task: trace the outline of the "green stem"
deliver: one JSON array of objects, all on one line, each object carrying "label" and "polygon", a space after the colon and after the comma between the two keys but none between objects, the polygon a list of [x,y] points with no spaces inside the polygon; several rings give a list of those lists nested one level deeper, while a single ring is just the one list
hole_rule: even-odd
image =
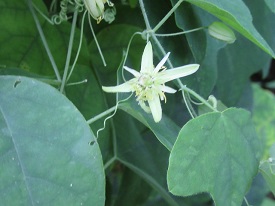
[{"label": "green stem", "polygon": [[244,200],[247,206],[250,206],[250,204],[249,204],[247,199],[246,198],[245,196],[244,199]]},{"label": "green stem", "polygon": [[201,30],[207,28],[205,27],[200,27],[198,28],[186,31],[179,32],[175,33],[165,34],[155,34],[155,36],[160,37],[168,37],[180,35],[189,33]]},{"label": "green stem", "polygon": [[194,110],[190,102],[190,99],[187,99],[184,91],[182,91],[182,93],[183,99],[186,105],[188,111],[191,117],[194,119],[197,115]]},{"label": "green stem", "polygon": [[41,11],[40,10],[34,3],[32,4],[35,10],[47,21],[52,25],[54,25],[54,23]]},{"label": "green stem", "polygon": [[48,45],[44,34],[38,19],[34,11],[33,7],[32,2],[31,0],[27,0],[27,3],[34,20],[39,33],[41,39],[47,54],[54,70],[56,76],[58,81],[61,81],[61,77],[59,73],[59,71],[53,57]]},{"label": "green stem", "polygon": [[91,124],[96,121],[109,114],[116,110],[117,105],[116,107],[116,105],[112,107],[96,116],[88,120],[87,121],[88,124]]},{"label": "green stem", "polygon": [[87,12],[87,10],[86,10],[83,15],[81,25],[80,39],[78,48],[77,53],[75,57],[75,59],[71,67],[71,69],[66,81],[68,82],[73,72],[79,56],[82,44],[83,37],[83,33],[84,23]]},{"label": "green stem", "polygon": [[98,49],[100,55],[104,66],[106,67],[107,65],[103,54],[100,47],[99,43],[98,43],[96,35],[93,29],[93,28],[90,15],[88,15],[88,18],[91,31],[94,38],[94,40]]},{"label": "green stem", "polygon": [[60,92],[63,93],[64,91],[65,86],[67,81],[67,76],[69,68],[70,61],[71,57],[72,50],[74,37],[76,25],[77,18],[78,12],[78,10],[75,10],[74,12],[72,25],[70,35],[69,43],[68,48],[66,61],[65,65],[64,72],[60,89]]},{"label": "green stem", "polygon": [[115,156],[113,157],[104,164],[104,170],[106,170],[113,162],[117,160],[117,158]]},{"label": "green stem", "polygon": [[219,111],[210,104],[202,97],[194,91],[185,86],[184,86],[180,89],[182,90],[186,92],[187,92],[193,96],[198,100],[208,107],[212,110],[216,112]]},{"label": "green stem", "polygon": [[174,12],[179,6],[183,1],[184,0],[179,0],[173,7],[165,16],[154,28],[152,31],[155,33],[165,22]]},{"label": "green stem", "polygon": [[139,2],[141,9],[145,22],[145,23],[147,30],[148,31],[152,30],[149,22],[148,17],[146,13],[145,7],[143,1],[144,0],[139,0]]}]

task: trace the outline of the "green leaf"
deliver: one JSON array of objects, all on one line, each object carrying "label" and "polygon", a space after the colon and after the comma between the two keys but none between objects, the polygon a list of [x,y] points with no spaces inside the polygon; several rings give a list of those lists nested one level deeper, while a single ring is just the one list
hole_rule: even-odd
[{"label": "green leaf", "polygon": [[266,5],[267,5],[272,12],[275,13],[275,1],[273,0],[265,0]]},{"label": "green leaf", "polygon": [[203,192],[209,192],[213,198],[217,206],[224,205],[222,206],[241,205],[246,192],[258,170],[259,160],[261,153],[260,143],[256,134],[248,112],[242,109],[230,108],[222,112],[208,113],[200,116],[190,121],[182,128],[171,152],[168,170],[168,188],[174,195],[187,196]]},{"label": "green leaf", "polygon": [[270,199],[271,198],[266,197],[262,203],[261,206],[275,206],[274,200]]},{"label": "green leaf", "polygon": [[255,84],[253,86],[254,101],[253,116],[253,122],[254,122],[257,133],[261,138],[263,143],[264,143],[264,152],[263,159],[267,159],[269,156],[269,150],[272,145],[275,141],[274,136],[275,138],[275,99],[274,95],[270,92],[261,88],[261,87]]},{"label": "green leaf", "polygon": [[46,84],[40,82],[29,78],[17,76],[0,76],[0,125],[1,129],[0,136],[0,159],[1,163],[0,180],[1,184],[0,189],[1,204],[8,205],[104,205],[105,195],[105,188],[104,173],[101,154],[97,142],[90,147],[89,142],[95,139],[82,115],[78,111],[70,101],[55,89]]},{"label": "green leaf", "polygon": [[[53,75],[54,73],[48,56],[42,43],[32,15],[27,5],[27,1],[7,0],[3,0],[0,5],[0,24],[1,29],[0,36],[1,47],[0,54],[1,64],[7,67],[15,67],[43,75]],[[70,30],[71,24],[66,22],[54,26],[42,18],[40,14],[36,12],[36,14],[39,18],[41,27],[44,33],[51,52],[58,68],[61,72],[64,68],[70,34]],[[79,61],[83,63],[88,63],[87,54],[88,54],[84,38]],[[41,0],[33,0],[33,3],[46,15],[48,15],[45,5]],[[73,57],[76,52],[80,37],[80,33],[76,29],[73,51]]]},{"label": "green leaf", "polygon": [[260,70],[266,63],[269,59],[268,55],[257,48],[253,49],[253,44],[237,34],[237,39],[236,43],[227,46],[221,50],[218,56],[218,76],[216,86],[216,96],[227,106],[235,106],[240,100],[246,88],[252,74]]},{"label": "green leaf", "polygon": [[123,171],[123,175],[121,184],[114,206],[118,206],[141,205],[143,203],[147,200],[150,195],[150,193],[152,189],[143,179],[132,171],[127,168]]},{"label": "green leaf", "polygon": [[[244,0],[245,5],[246,4],[250,11],[252,16],[253,16],[253,23],[256,29],[260,32],[262,36],[273,49],[274,51],[275,47],[275,41],[273,33],[275,32],[274,22],[273,20],[275,17],[275,13],[272,13],[266,4],[265,4],[261,1],[256,1]],[[273,5],[275,6],[275,1],[271,0],[273,1]],[[275,7],[272,8],[275,9]]]},{"label": "green leaf", "polygon": [[161,143],[162,143],[170,152],[175,141],[179,131],[179,127],[171,120],[163,114],[162,120],[158,123],[155,123],[153,119],[151,114],[148,114],[142,110],[140,106],[138,105],[137,100],[136,102],[133,97],[131,100],[121,104],[119,108],[123,110],[134,117],[141,122],[153,132]]},{"label": "green leaf", "polygon": [[[177,9],[175,12],[175,20],[178,27],[184,31],[186,31],[197,28],[202,26],[202,24],[198,16],[195,12],[192,6],[192,5],[183,2]],[[186,38],[188,43],[196,62],[199,63],[203,60],[205,55],[206,49],[206,34],[202,31],[197,31],[199,32],[189,33],[191,34],[186,34]],[[174,4],[178,2],[178,0],[172,0],[170,1]]]},{"label": "green leaf", "polygon": [[[249,10],[244,3],[240,0],[230,1],[208,0],[207,1],[203,0],[186,0],[189,2],[203,9],[212,14],[226,23],[236,30],[263,50],[269,54],[273,57],[275,57],[274,51],[270,47],[258,32],[255,28],[252,23],[252,17]],[[247,18],[242,18],[245,16]]]}]

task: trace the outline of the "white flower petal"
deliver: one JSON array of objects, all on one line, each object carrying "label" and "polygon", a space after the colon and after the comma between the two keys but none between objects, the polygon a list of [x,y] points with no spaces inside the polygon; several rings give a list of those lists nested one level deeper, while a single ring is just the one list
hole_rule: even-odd
[{"label": "white flower petal", "polygon": [[133,90],[133,88],[129,82],[126,82],[120,85],[107,87],[106,86],[102,86],[103,91],[111,93],[124,92],[132,92]]},{"label": "white flower petal", "polygon": [[187,65],[179,67],[172,69],[166,70],[162,72],[158,73],[156,79],[157,83],[162,84],[166,82],[192,74],[198,70],[199,66],[199,64],[190,64],[188,65]]},{"label": "white flower petal", "polygon": [[123,67],[123,68],[132,74],[136,77],[139,77],[140,75],[140,73],[135,70],[130,68],[126,66]]},{"label": "white flower petal", "polygon": [[162,110],[160,100],[158,94],[155,94],[152,98],[151,100],[151,97],[148,101],[149,106],[151,110],[152,115],[155,122],[159,122],[161,120],[162,116]]},{"label": "white flower petal", "polygon": [[154,68],[153,63],[153,55],[152,46],[150,41],[148,41],[148,43],[146,45],[142,56],[141,67],[140,73],[152,73]]},{"label": "white flower petal", "polygon": [[169,93],[174,93],[178,90],[176,90],[170,87],[164,85],[160,85],[160,89],[164,92]]},{"label": "white flower petal", "polygon": [[104,11],[104,2],[105,4],[104,0],[95,0],[97,5],[98,6],[100,11]]},{"label": "white flower petal", "polygon": [[161,68],[167,60],[170,54],[170,52],[168,52],[159,63],[155,68],[154,71],[154,73],[157,73]]},{"label": "white flower petal", "polygon": [[139,101],[139,104],[143,110],[147,113],[151,113],[150,107],[147,106],[144,101]]},{"label": "white flower petal", "polygon": [[84,0],[84,3],[87,9],[91,16],[95,19],[99,18],[103,13],[104,11],[104,2],[103,4],[102,0],[101,1],[95,0]]}]

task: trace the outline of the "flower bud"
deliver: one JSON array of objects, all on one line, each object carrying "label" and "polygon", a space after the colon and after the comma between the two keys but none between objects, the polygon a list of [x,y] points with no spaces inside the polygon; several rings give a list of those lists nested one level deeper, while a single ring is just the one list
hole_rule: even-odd
[{"label": "flower bud", "polygon": [[232,29],[231,29],[223,23],[221,22],[214,22],[208,27],[208,31],[211,36],[219,40],[224,41],[229,44],[234,43],[234,42],[236,39],[236,37]]},{"label": "flower bud", "polygon": [[113,4],[108,0],[84,0],[84,3],[86,8],[91,16],[96,20],[97,20],[97,23],[101,23],[100,22],[104,17],[104,4],[107,2],[109,6],[113,6]]}]

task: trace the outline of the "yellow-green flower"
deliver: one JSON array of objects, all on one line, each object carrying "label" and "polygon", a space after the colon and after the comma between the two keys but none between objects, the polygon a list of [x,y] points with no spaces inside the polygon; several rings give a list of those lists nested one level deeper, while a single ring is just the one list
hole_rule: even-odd
[{"label": "yellow-green flower", "polygon": [[146,112],[151,113],[155,122],[159,122],[162,117],[162,110],[160,101],[165,100],[166,102],[165,92],[170,93],[174,93],[177,91],[172,88],[164,85],[167,82],[179,78],[192,74],[198,70],[199,66],[198,64],[191,64],[167,70],[163,66],[167,60],[170,52],[166,54],[156,67],[154,67],[153,62],[153,55],[152,46],[150,42],[148,42],[143,52],[141,64],[141,68],[140,72],[125,66],[124,65],[124,69],[134,75],[134,78],[120,85],[116,86],[106,87],[104,86],[102,87],[105,92],[110,92],[114,93],[121,92],[135,92],[137,101],[139,102],[139,104]]},{"label": "yellow-green flower", "polygon": [[84,0],[85,7],[86,7],[90,15],[96,20],[97,20],[97,23],[101,23],[100,22],[104,17],[104,4],[107,2],[109,6],[113,6],[113,2],[112,4],[109,0]]}]

